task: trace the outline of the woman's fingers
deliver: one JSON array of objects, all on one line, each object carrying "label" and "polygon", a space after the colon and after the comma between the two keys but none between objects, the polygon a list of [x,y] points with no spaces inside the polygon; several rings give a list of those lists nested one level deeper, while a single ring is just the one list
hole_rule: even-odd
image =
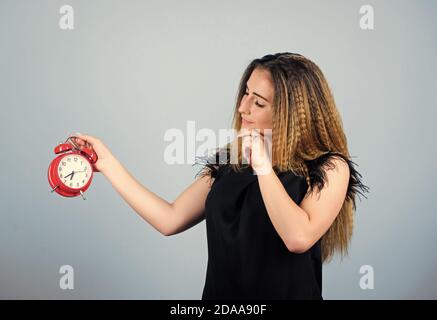
[{"label": "woman's fingers", "polygon": [[79,140],[80,141],[84,143],[88,143],[92,145],[97,142],[97,138],[88,135],[82,134],[75,134],[75,138],[76,136]]},{"label": "woman's fingers", "polygon": [[85,147],[89,148],[93,148],[93,145],[97,139],[88,135],[76,133],[77,134],[71,135],[72,139],[80,148]]},{"label": "woman's fingers", "polygon": [[245,129],[241,129],[240,131],[237,135],[237,137],[254,136],[263,136],[266,134],[259,129],[249,129],[243,128]]},{"label": "woman's fingers", "polygon": [[81,146],[85,145],[85,141],[82,140],[82,139],[75,137],[73,139],[74,142]]},{"label": "woman's fingers", "polygon": [[84,141],[85,142],[90,142],[91,144],[91,140],[89,136],[82,134],[76,134],[76,137]]}]

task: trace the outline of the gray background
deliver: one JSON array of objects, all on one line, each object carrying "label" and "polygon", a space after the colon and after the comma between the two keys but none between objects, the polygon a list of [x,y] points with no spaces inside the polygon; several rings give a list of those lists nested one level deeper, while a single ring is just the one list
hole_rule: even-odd
[{"label": "gray background", "polygon": [[[377,299],[436,298],[437,258],[434,231],[437,221],[433,196],[436,185],[434,123],[437,115],[435,81],[437,48],[436,43],[436,1],[191,1],[68,1],[75,11],[75,30],[61,30],[58,25],[60,8],[64,1],[34,1],[0,0],[0,77],[1,133],[0,298],[36,299],[200,299],[206,274],[207,252],[205,222],[179,235],[164,237],[144,221],[129,207],[101,174],[97,174],[84,202],[81,198],[64,198],[51,193],[47,180],[47,167],[54,156],[52,148],[69,134],[77,131],[99,137],[141,183],[168,201],[173,201],[193,180],[198,168],[190,165],[167,165],[163,159],[165,130],[178,127],[185,132],[187,120],[196,120],[196,128],[229,129],[238,82],[244,69],[251,60],[269,53],[288,51],[301,53],[317,63],[328,79],[341,113],[351,152],[371,192],[367,200],[359,201],[354,234],[349,258],[324,265],[324,299]],[[359,6],[370,3],[375,8],[375,31],[364,31],[359,28]],[[59,267],[68,264],[75,268],[75,290],[59,289]],[[375,273],[375,290],[362,290],[359,285],[361,265],[372,265]]]}]

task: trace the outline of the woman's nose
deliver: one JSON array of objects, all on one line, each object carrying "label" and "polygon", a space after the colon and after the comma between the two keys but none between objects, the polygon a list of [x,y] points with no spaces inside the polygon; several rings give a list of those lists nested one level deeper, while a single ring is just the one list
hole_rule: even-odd
[{"label": "woman's nose", "polygon": [[240,104],[239,109],[238,109],[240,113],[247,113],[250,109],[250,105],[247,100],[248,99],[243,99],[245,100],[242,100]]}]

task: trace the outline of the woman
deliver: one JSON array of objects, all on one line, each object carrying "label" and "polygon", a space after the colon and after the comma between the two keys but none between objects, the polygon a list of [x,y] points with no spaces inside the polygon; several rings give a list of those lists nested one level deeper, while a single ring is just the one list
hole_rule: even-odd
[{"label": "woman", "polygon": [[[202,299],[322,299],[322,263],[329,261],[335,252],[346,254],[352,233],[356,194],[369,189],[359,181],[361,177],[350,158],[341,119],[326,80],[321,71],[313,62],[301,55],[286,52],[255,59],[247,67],[240,82],[232,127],[240,133],[237,139],[217,151],[211,159],[207,157],[197,179],[171,204],[139,184],[123,167],[99,139],[86,135],[78,135],[77,144],[94,148],[99,157],[96,168],[104,174],[129,205],[149,223],[164,235],[178,234],[206,218],[208,249],[208,266]],[[231,162],[233,150],[237,150],[237,161]],[[223,152],[227,161],[221,162]]]}]

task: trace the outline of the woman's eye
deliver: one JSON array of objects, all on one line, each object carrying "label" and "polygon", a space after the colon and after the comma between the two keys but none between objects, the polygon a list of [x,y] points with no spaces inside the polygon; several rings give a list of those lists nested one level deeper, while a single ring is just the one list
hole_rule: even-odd
[{"label": "woman's eye", "polygon": [[[260,104],[257,102],[255,104],[260,107],[264,107],[264,105]],[[244,95],[248,95],[248,92],[245,92]]]}]

